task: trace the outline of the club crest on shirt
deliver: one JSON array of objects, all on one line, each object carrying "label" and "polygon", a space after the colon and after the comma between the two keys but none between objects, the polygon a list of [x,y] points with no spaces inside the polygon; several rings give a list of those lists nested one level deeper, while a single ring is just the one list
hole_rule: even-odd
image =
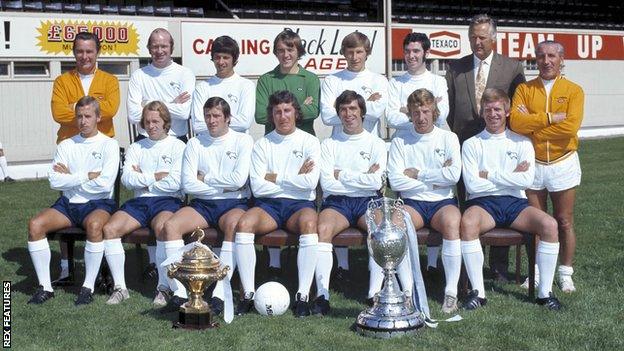
[{"label": "club crest on shirt", "polygon": [[179,83],[171,81],[171,82],[168,84],[178,92],[181,90],[181,87]]},{"label": "club crest on shirt", "polygon": [[230,94],[227,95],[228,100],[232,102],[233,103],[238,103],[238,98],[234,95],[230,93]]},{"label": "club crest on shirt", "polygon": [[295,156],[295,157],[299,158],[303,158],[303,152],[298,150],[294,150],[292,151]]},{"label": "club crest on shirt", "polygon": [[567,101],[567,97],[563,96],[564,97],[558,97],[556,100],[557,103],[562,104],[566,102]]},{"label": "club crest on shirt", "polygon": [[507,151],[506,154],[510,159],[513,159],[518,160],[518,153],[514,151]]},{"label": "club crest on shirt", "polygon": [[445,158],[445,150],[438,148],[437,147],[434,151],[438,156],[443,158],[444,156]]},{"label": "club crest on shirt", "polygon": [[102,159],[102,154],[100,152],[94,151],[91,153],[94,159]]},{"label": "club crest on shirt", "polygon": [[164,163],[169,164],[173,163],[172,162],[172,158],[166,155],[162,155],[161,157]]},{"label": "club crest on shirt", "polygon": [[362,86],[361,88],[363,92],[364,92],[368,95],[372,95],[373,93],[373,92],[372,88],[366,86]]},{"label": "club crest on shirt", "polygon": [[360,151],[359,153],[362,158],[366,160],[370,160],[371,158],[371,154],[364,151]]},{"label": "club crest on shirt", "polygon": [[227,151],[226,154],[229,159],[237,159],[238,156],[236,152],[232,151]]}]

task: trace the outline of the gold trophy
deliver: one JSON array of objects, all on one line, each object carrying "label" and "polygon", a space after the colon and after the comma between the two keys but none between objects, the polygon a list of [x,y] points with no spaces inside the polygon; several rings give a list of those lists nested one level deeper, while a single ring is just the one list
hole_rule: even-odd
[{"label": "gold trophy", "polygon": [[189,296],[189,300],[179,308],[179,321],[173,324],[173,328],[198,329],[204,329],[218,327],[218,323],[213,322],[213,313],[208,303],[203,300],[203,296],[204,290],[214,282],[225,278],[230,267],[229,266],[221,267],[218,257],[206,246],[200,243],[205,234],[202,229],[198,228],[191,234],[198,237],[194,247],[183,254],[182,261],[171,264],[168,268],[168,277],[179,280],[187,290]]}]

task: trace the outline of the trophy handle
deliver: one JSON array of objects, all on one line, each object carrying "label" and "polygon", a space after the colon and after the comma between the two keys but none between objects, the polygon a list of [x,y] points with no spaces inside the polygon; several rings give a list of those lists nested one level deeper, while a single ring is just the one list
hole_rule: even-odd
[{"label": "trophy handle", "polygon": [[193,232],[191,235],[192,236],[196,236],[197,238],[197,242],[200,242],[200,244],[205,236],[205,232],[199,227],[197,227]]},{"label": "trophy handle", "polygon": [[175,278],[175,274],[178,270],[179,266],[175,263],[171,263],[167,268],[167,274],[169,278],[173,279]]}]

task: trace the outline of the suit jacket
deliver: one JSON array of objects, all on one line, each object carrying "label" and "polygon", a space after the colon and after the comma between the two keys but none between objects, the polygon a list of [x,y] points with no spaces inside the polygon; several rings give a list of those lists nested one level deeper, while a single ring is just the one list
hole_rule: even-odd
[{"label": "suit jacket", "polygon": [[[477,114],[477,104],[475,97],[475,78],[473,53],[451,63],[446,73],[450,106],[447,122],[450,128],[458,137],[461,142],[479,133],[485,126],[484,120]],[[517,86],[525,81],[523,67],[520,61],[494,53],[485,88],[498,88],[506,91],[511,100]]]}]

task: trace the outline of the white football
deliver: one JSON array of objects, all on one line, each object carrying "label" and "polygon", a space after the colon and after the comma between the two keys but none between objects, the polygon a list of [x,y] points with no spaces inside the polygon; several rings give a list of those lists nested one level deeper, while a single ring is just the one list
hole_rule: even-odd
[{"label": "white football", "polygon": [[280,283],[271,281],[263,284],[256,290],[254,298],[254,305],[259,314],[266,316],[280,315],[284,313],[288,310],[290,303],[290,298],[288,290]]}]

